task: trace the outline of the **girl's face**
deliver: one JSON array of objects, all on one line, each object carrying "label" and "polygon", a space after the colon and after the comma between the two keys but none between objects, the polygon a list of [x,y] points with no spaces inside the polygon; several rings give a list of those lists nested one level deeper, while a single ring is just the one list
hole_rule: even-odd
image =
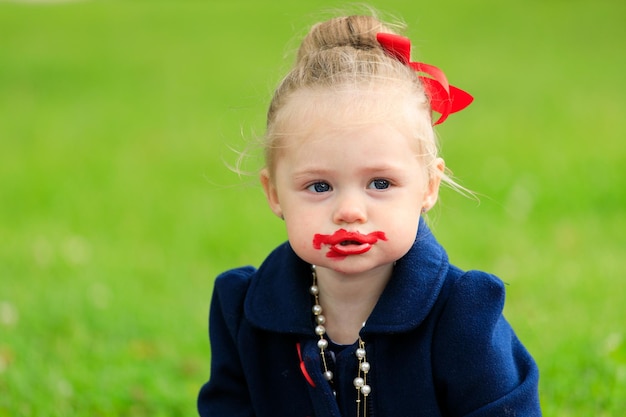
[{"label": "girl's face", "polygon": [[[284,140],[289,143],[277,151],[272,179],[266,169],[260,176],[271,208],[276,215],[284,217],[289,241],[295,252],[307,262],[345,274],[358,274],[391,265],[408,251],[415,240],[421,209],[432,207],[437,199],[439,176],[428,179],[428,171],[421,161],[416,140],[403,133],[410,131],[401,123],[402,119],[356,124],[359,115],[339,109],[337,104],[323,103],[332,106],[322,113],[309,112],[307,123],[310,127],[302,135],[301,124],[293,125],[293,131],[298,133]],[[444,171],[443,159],[435,160],[437,169]]]}]

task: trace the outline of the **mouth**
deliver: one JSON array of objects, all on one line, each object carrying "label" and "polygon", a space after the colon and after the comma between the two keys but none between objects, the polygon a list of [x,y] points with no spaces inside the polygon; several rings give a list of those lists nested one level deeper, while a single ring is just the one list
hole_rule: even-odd
[{"label": "mouth", "polygon": [[362,244],[361,242],[353,240],[346,240],[348,241],[343,241],[338,244],[342,246],[354,245],[358,245]]},{"label": "mouth", "polygon": [[340,229],[331,235],[315,234],[313,241],[313,245],[315,249],[321,249],[323,245],[329,245],[329,252],[325,255],[330,258],[345,258],[346,256],[362,254],[369,251],[378,240],[387,240],[384,232],[378,231],[367,234],[362,234],[358,232],[349,232],[344,229]]}]

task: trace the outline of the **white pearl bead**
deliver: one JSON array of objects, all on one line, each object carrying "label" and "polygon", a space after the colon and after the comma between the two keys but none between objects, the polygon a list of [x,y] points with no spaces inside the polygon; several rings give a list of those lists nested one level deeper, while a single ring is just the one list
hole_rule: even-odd
[{"label": "white pearl bead", "polygon": [[327,370],[327,371],[324,372],[323,375],[326,381],[331,381],[333,378],[333,374],[332,372]]},{"label": "white pearl bead", "polygon": [[369,362],[363,362],[360,364],[360,368],[364,373],[368,373],[370,369],[370,365]]},{"label": "white pearl bead", "polygon": [[362,359],[366,356],[366,352],[364,348],[358,348],[355,353],[357,358]]},{"label": "white pearl bead", "polygon": [[361,390],[361,392],[364,396],[368,396],[371,392],[371,387],[368,385],[363,385],[360,390]]},{"label": "white pearl bead", "polygon": [[324,315],[320,314],[321,315],[317,315],[315,319],[317,324],[325,324],[326,320]]},{"label": "white pearl bead", "polygon": [[312,285],[309,290],[311,295],[318,295],[319,293],[319,289],[317,285]]},{"label": "white pearl bead", "polygon": [[326,349],[328,346],[328,341],[325,339],[321,338],[317,343],[318,348],[322,349]]},{"label": "white pearl bead", "polygon": [[312,311],[314,315],[318,315],[322,313],[322,307],[319,305],[317,304],[312,307]]},{"label": "white pearl bead", "polygon": [[355,377],[353,381],[353,385],[358,389],[359,389],[364,386],[364,379],[360,377]]},{"label": "white pearl bead", "polygon": [[315,333],[319,336],[320,336],[324,335],[326,331],[324,326],[323,325],[319,325],[315,327]]}]

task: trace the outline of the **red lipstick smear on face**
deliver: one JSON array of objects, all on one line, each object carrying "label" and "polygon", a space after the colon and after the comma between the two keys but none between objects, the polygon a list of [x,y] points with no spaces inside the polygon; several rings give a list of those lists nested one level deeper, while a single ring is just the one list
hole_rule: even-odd
[{"label": "red lipstick smear on face", "polygon": [[321,249],[323,245],[330,245],[330,249],[326,256],[330,258],[344,258],[350,255],[356,255],[364,253],[370,250],[373,244],[380,240],[387,240],[386,235],[381,231],[377,231],[364,235],[358,232],[349,232],[344,229],[340,229],[331,235],[315,234],[313,241],[313,247],[316,249]]}]

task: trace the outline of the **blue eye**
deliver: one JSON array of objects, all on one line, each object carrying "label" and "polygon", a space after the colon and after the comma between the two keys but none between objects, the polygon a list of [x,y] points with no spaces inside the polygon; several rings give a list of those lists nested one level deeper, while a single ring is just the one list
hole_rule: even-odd
[{"label": "blue eye", "polygon": [[307,190],[317,193],[322,193],[326,192],[331,191],[331,187],[328,183],[324,182],[315,182],[307,187]]},{"label": "blue eye", "polygon": [[368,186],[368,188],[372,189],[381,190],[388,189],[391,185],[390,181],[383,179],[374,179],[376,180],[372,180]]}]

